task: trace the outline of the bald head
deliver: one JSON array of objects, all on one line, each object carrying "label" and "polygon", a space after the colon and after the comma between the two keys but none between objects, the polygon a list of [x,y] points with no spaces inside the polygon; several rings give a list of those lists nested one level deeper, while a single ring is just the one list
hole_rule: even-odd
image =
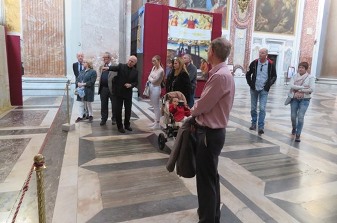
[{"label": "bald head", "polygon": [[137,62],[137,57],[133,55],[129,57],[127,64],[128,67],[134,67]]}]

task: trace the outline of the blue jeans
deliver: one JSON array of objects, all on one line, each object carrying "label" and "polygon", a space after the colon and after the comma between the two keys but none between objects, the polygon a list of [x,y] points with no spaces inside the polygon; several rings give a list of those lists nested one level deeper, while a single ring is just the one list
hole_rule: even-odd
[{"label": "blue jeans", "polygon": [[296,129],[296,135],[300,135],[303,127],[304,121],[304,116],[306,112],[310,102],[310,99],[297,99],[293,98],[290,104],[291,106],[291,116],[292,128],[295,129]]},{"label": "blue jeans", "polygon": [[193,107],[195,99],[194,100],[195,96],[195,92],[196,88],[192,88],[190,93],[190,97],[188,103],[188,105],[191,109]]},{"label": "blue jeans", "polygon": [[[264,123],[266,112],[265,110],[268,96],[268,92],[264,90],[258,91],[254,90],[250,90],[251,98],[251,115],[252,121],[251,119],[252,125],[256,125],[257,121],[258,121],[258,129],[264,129]],[[257,104],[259,100],[259,116],[257,113]],[[258,115],[258,120],[257,118]]]}]

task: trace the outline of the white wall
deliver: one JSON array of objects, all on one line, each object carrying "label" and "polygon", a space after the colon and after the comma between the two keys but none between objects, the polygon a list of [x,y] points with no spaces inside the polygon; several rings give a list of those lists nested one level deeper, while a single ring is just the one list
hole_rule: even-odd
[{"label": "white wall", "polygon": [[121,0],[72,0],[70,1],[65,1],[66,57],[66,68],[67,78],[74,80],[74,77],[72,69],[72,64],[77,61],[76,56],[76,52],[83,52],[85,57],[88,58],[93,59],[95,69],[102,63],[102,54],[107,51],[111,52],[118,60],[120,62],[124,63],[129,55],[130,51],[131,13],[131,0],[119,1]]}]

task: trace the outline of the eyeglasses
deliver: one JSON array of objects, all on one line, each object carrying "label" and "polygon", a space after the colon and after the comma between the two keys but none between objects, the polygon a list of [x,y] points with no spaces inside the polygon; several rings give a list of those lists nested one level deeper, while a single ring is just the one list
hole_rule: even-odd
[{"label": "eyeglasses", "polygon": [[264,65],[263,63],[260,68],[260,70],[261,72]]}]

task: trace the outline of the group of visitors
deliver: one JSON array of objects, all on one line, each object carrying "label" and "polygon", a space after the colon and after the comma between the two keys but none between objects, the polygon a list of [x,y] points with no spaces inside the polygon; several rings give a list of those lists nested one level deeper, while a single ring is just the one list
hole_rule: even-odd
[{"label": "group of visitors", "polygon": [[[155,121],[150,124],[151,130],[160,129],[160,106],[161,84],[166,78],[166,92],[179,91],[185,96],[188,104],[181,105],[177,98],[172,99],[170,109],[174,114],[178,109],[180,113],[176,115],[176,119],[183,120],[183,116],[193,116],[188,120],[194,127],[196,142],[196,179],[199,209],[198,207],[199,222],[220,222],[220,189],[218,169],[218,159],[225,142],[226,129],[229,119],[229,115],[233,105],[235,92],[235,85],[233,76],[226,63],[231,50],[231,44],[225,38],[215,38],[210,44],[207,53],[210,67],[207,67],[208,77],[199,100],[194,101],[196,85],[197,69],[192,63],[190,54],[186,54],[181,58],[176,57],[170,60],[172,67],[164,71],[161,62],[161,58],[157,55],[153,56],[152,61],[153,66],[148,77],[150,92],[150,101],[154,109]],[[130,121],[132,101],[132,88],[138,85],[138,72],[135,66],[138,59],[134,56],[130,56],[127,64],[111,64],[111,53],[105,53],[103,57],[104,65],[100,67],[101,76],[99,84],[99,91],[101,102],[101,125],[105,125],[108,118],[108,105],[110,99],[112,106],[112,124],[116,123],[119,133],[125,133],[125,129],[132,132]],[[259,58],[251,62],[245,77],[250,88],[251,102],[251,123],[250,130],[257,130],[259,135],[265,133],[265,125],[266,107],[269,90],[275,82],[277,77],[275,65],[267,56],[269,51],[264,48],[259,50]],[[298,73],[290,80],[291,113],[292,133],[295,137],[295,142],[300,142],[300,137],[303,126],[304,116],[309,104],[311,95],[314,89],[314,77],[307,73],[309,63],[301,62],[298,67]],[[78,63],[73,65],[76,78],[76,84],[78,88],[84,88],[84,97],[78,96],[79,106],[79,116],[76,122],[80,121],[88,116],[89,121],[93,120],[91,104],[94,98],[94,86],[97,76],[96,71],[92,69],[92,62],[83,59],[83,54],[78,54]],[[122,109],[124,104],[125,110],[124,124],[122,120]],[[85,110],[88,114],[86,117]]]},{"label": "group of visitors", "polygon": [[[111,60],[112,58],[110,53],[106,52],[103,56],[104,65],[99,68],[101,75],[99,83],[99,87],[98,94],[100,94],[101,104],[101,121],[100,126],[105,125],[108,118],[108,109],[109,101],[111,102],[112,112],[112,123],[113,125],[117,124],[117,128],[120,133],[125,133],[125,130],[132,131],[130,124],[132,101],[132,88],[138,86],[138,72],[135,66],[137,62],[137,58],[134,56],[130,56],[126,64],[112,64]],[[97,74],[92,65],[92,61],[83,59],[83,53],[77,53],[78,62],[74,63],[73,66],[74,73],[76,77],[76,85],[78,90],[84,89],[84,94],[78,94],[77,99],[79,106],[79,115],[75,122],[79,122],[88,117],[90,123],[93,119],[92,107],[91,104],[94,100],[95,85]],[[123,105],[125,109],[124,118],[124,124],[122,118],[122,113]],[[88,114],[85,114],[86,110]]]}]

